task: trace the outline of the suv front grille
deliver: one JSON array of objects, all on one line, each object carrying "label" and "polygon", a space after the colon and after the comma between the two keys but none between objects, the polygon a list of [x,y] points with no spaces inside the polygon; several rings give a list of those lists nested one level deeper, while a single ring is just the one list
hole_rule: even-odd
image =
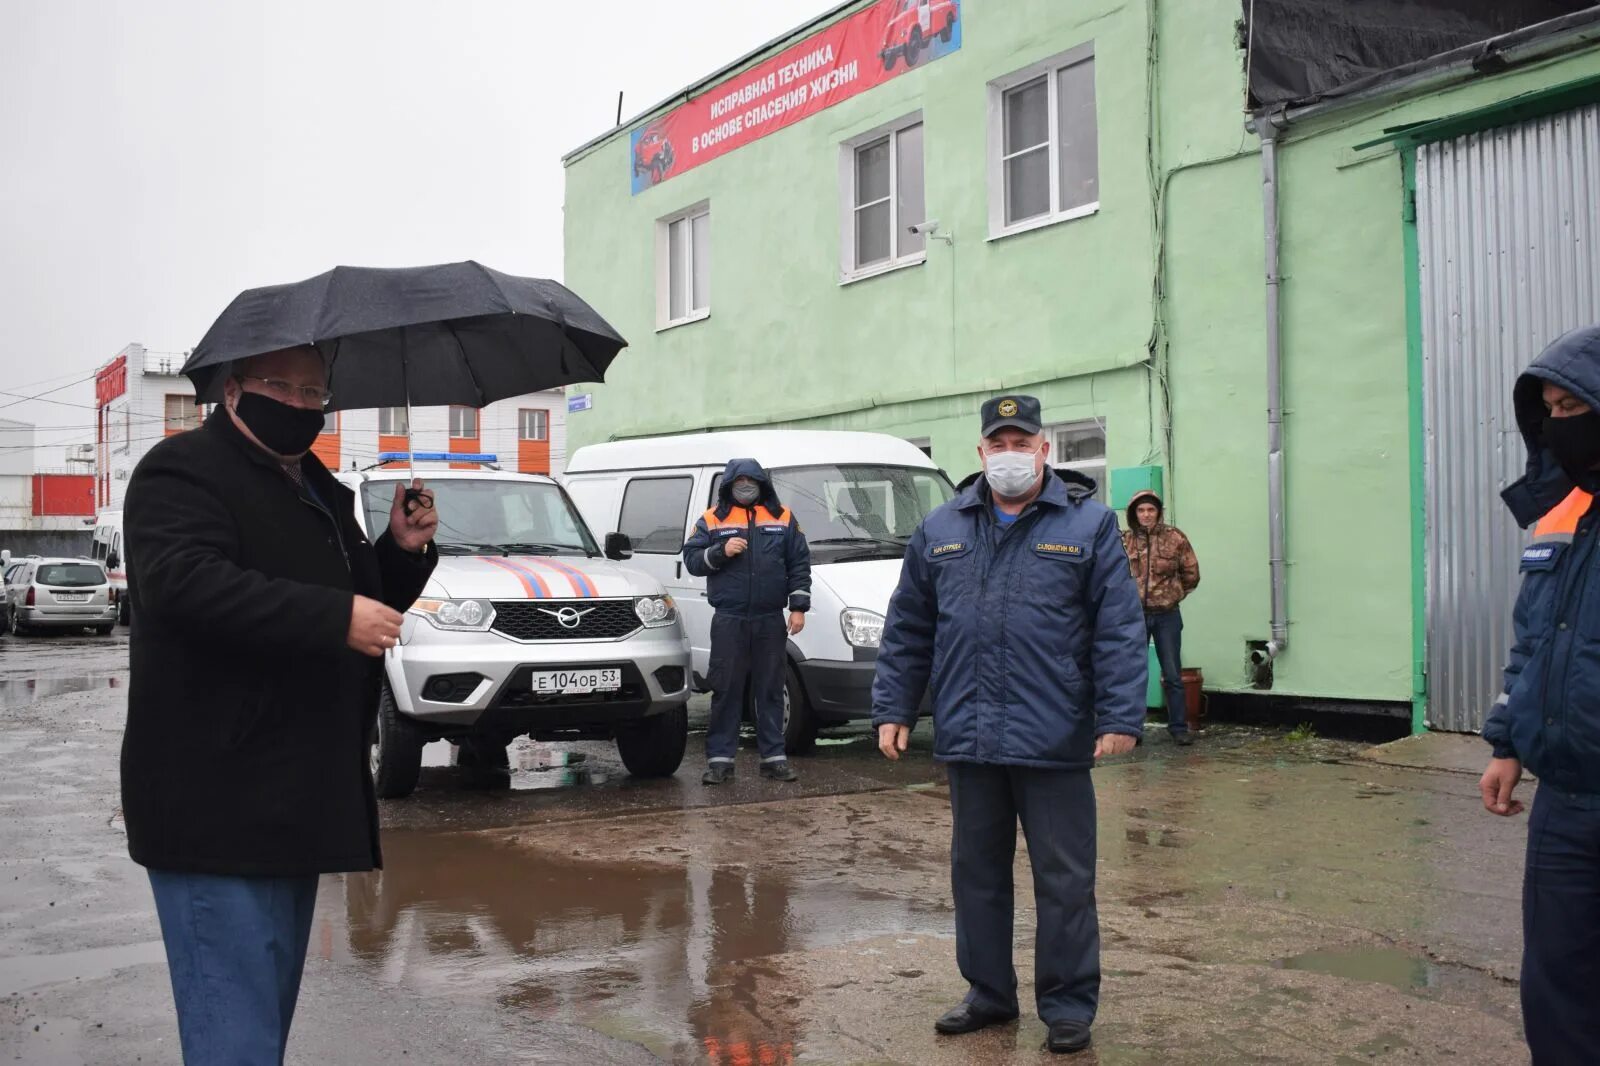
[{"label": "suv front grille", "polygon": [[[493,631],[520,641],[618,640],[631,635],[642,627],[631,599],[590,600],[532,600],[492,601],[495,612]],[[574,624],[564,626],[562,618]]]}]

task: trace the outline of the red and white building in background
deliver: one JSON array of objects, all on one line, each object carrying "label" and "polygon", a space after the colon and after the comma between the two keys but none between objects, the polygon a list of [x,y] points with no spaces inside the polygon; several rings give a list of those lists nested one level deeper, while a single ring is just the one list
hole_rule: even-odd
[{"label": "red and white building in background", "polygon": [[[132,343],[98,371],[96,379],[97,426],[93,488],[94,506],[101,510],[120,510],[130,474],[146,452],[167,436],[198,427],[207,410],[196,406],[193,387],[180,371],[188,353],[151,351]],[[481,409],[466,407],[413,407],[410,445],[417,453],[494,454],[502,469],[531,473],[556,473],[564,469],[566,454],[565,393],[558,389],[497,402]],[[324,431],[313,450],[330,469],[364,468],[378,464],[380,454],[406,452],[408,436],[405,408],[329,412]]]}]

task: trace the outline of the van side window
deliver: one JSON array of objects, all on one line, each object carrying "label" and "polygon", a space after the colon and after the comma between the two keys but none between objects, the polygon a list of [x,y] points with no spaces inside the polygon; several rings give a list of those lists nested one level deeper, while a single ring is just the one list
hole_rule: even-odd
[{"label": "van side window", "polygon": [[619,531],[631,539],[635,553],[675,555],[682,549],[693,481],[690,477],[666,478],[642,478],[630,480],[625,490],[619,520]]}]

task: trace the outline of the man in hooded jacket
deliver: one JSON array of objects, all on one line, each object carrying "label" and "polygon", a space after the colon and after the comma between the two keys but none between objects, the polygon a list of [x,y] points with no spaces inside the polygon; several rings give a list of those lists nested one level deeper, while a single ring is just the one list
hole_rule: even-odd
[{"label": "man in hooded jacket", "polygon": [[762,777],[784,781],[798,780],[784,753],[783,692],[787,637],[802,632],[810,602],[810,557],[806,540],[791,512],[781,504],[766,472],[755,459],[731,459],[719,485],[717,506],[705,512],[683,550],[684,565],[691,574],[707,578],[708,597],[713,610],[709,675],[714,697],[706,744],[708,767],[702,781],[708,785],[724,784],[733,776],[746,683],[753,694]]},{"label": "man in hooded jacket", "polygon": [[1196,554],[1184,532],[1164,522],[1164,505],[1158,493],[1146,490],[1135,494],[1126,511],[1128,528],[1123,535],[1123,542],[1145,612],[1146,628],[1156,647],[1169,721],[1168,730],[1176,743],[1186,746],[1194,742],[1188,729],[1182,671],[1181,637],[1184,624],[1179,604],[1200,584],[1200,571]]},{"label": "man in hooded jacket", "polygon": [[1514,410],[1529,453],[1526,476],[1504,491],[1503,498],[1521,527],[1535,526],[1534,536],[1521,555],[1522,586],[1513,614],[1515,637],[1501,694],[1481,731],[1494,753],[1480,784],[1484,805],[1490,813],[1509,818],[1525,809],[1513,796],[1525,768],[1539,779],[1530,820],[1523,885],[1524,952],[1520,979],[1525,1032],[1535,1066],[1600,1062],[1600,1015],[1595,998],[1600,982],[1600,654],[1600,509],[1594,505],[1600,490],[1600,325],[1569,333],[1552,344],[1526,370],[1514,387]]}]

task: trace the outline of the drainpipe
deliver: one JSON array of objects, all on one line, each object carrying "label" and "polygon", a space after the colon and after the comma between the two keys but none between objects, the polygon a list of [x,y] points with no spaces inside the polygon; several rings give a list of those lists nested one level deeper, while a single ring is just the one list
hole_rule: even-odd
[{"label": "drainpipe", "polygon": [[1271,593],[1270,641],[1255,648],[1251,657],[1259,672],[1270,670],[1270,663],[1288,648],[1288,625],[1286,601],[1286,531],[1283,426],[1284,404],[1283,398],[1280,245],[1280,223],[1278,197],[1278,143],[1284,124],[1280,112],[1258,123],[1262,151],[1265,251],[1268,430],[1269,558]]}]

